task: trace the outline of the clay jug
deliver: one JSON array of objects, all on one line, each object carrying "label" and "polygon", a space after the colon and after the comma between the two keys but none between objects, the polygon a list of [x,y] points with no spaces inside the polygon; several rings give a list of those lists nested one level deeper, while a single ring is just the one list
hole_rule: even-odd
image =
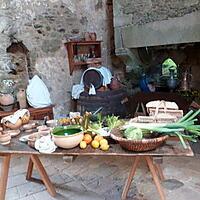
[{"label": "clay jug", "polygon": [[85,36],[85,41],[91,41],[90,34],[89,32],[85,32],[84,38]]},{"label": "clay jug", "polygon": [[112,78],[111,81],[110,85],[109,86],[110,89],[112,90],[116,90],[121,88],[121,84],[116,78]]},{"label": "clay jug", "polygon": [[27,108],[26,94],[25,89],[19,89],[18,93],[17,94],[17,100],[19,103],[20,109]]},{"label": "clay jug", "polygon": [[93,33],[90,33],[90,37],[92,41],[96,41],[96,39],[97,37],[95,32],[91,32]]},{"label": "clay jug", "polygon": [[167,79],[167,84],[169,88],[169,89],[173,91],[177,86],[178,83],[176,77],[175,79],[174,69],[169,69],[170,73],[170,76],[168,80]]},{"label": "clay jug", "polygon": [[1,94],[0,97],[0,104],[3,105],[9,105],[14,103],[14,97],[10,94]]}]

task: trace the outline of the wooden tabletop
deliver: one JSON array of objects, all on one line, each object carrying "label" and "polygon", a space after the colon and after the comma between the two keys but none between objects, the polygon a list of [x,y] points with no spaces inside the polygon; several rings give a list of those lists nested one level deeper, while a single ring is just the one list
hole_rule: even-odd
[{"label": "wooden tabletop", "polygon": [[[188,142],[186,142],[187,146],[187,149],[184,149],[180,142],[175,140],[168,140],[164,145],[160,147],[155,150],[144,152],[134,152],[126,150],[125,150],[118,144],[117,144],[112,140],[109,141],[110,147],[108,151],[103,151],[99,149],[93,149],[89,144],[86,149],[81,149],[78,147],[76,147],[72,149],[63,149],[59,148],[54,152],[47,155],[59,155],[63,156],[72,155],[70,156],[76,155],[80,155],[84,156],[88,155],[101,156],[134,156],[141,155],[146,156],[144,155],[157,156],[194,156],[193,152]],[[38,151],[30,147],[25,143],[19,141],[19,137],[20,137],[26,134],[22,132],[20,135],[11,139],[11,143],[5,146],[1,145],[0,146],[0,154],[40,154]]]}]

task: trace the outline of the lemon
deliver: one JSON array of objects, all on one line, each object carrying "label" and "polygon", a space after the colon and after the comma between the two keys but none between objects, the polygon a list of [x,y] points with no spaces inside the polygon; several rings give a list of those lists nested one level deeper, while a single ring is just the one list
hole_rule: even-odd
[{"label": "lemon", "polygon": [[100,146],[101,145],[105,144],[108,145],[108,141],[105,139],[101,139],[103,140],[100,140],[99,144],[100,142]]},{"label": "lemon", "polygon": [[99,143],[101,139],[102,141],[103,137],[100,135],[96,135],[94,138],[94,140],[98,141]]},{"label": "lemon", "polygon": [[107,144],[102,144],[100,147],[101,150],[106,151],[109,149],[109,145]]},{"label": "lemon", "polygon": [[81,149],[85,149],[87,147],[87,143],[85,141],[81,141],[80,143],[80,147]]},{"label": "lemon", "polygon": [[93,140],[91,144],[92,147],[96,149],[99,147],[99,142],[97,140]]}]

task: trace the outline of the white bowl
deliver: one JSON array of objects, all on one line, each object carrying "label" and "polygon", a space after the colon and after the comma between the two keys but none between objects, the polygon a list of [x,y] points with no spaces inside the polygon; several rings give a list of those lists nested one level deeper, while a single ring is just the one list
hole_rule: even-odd
[{"label": "white bowl", "polygon": [[48,120],[46,123],[48,127],[56,127],[57,125],[57,120]]}]

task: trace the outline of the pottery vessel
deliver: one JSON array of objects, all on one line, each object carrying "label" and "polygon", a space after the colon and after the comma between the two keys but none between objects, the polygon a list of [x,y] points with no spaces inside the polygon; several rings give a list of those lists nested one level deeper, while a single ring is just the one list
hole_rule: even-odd
[{"label": "pottery vessel", "polygon": [[116,78],[112,78],[111,81],[110,85],[109,83],[109,88],[112,90],[116,90],[121,88],[121,84]]},{"label": "pottery vessel", "polygon": [[22,124],[27,124],[29,122],[30,118],[30,113],[28,112],[20,119],[22,120]]},{"label": "pottery vessel", "polygon": [[169,69],[170,73],[170,76],[168,80],[167,79],[167,84],[170,90],[174,90],[176,88],[178,83],[176,78],[175,77],[174,70],[173,69]]},{"label": "pottery vessel", "polygon": [[12,122],[7,121],[4,123],[2,124],[6,127],[12,129],[19,129],[22,125],[22,120],[20,119],[19,118],[15,124],[10,123]]},{"label": "pottery vessel", "polygon": [[[52,133],[52,138],[55,143],[57,146],[62,148],[67,149],[73,148],[79,145],[79,144],[82,140],[84,136],[84,132],[79,129],[69,129],[71,128],[67,129],[68,128],[55,132]],[[67,135],[66,134],[68,133],[71,132],[71,134]]]},{"label": "pottery vessel", "polygon": [[46,123],[48,127],[56,127],[57,125],[57,120],[47,120],[47,122]]},{"label": "pottery vessel", "polygon": [[22,126],[23,130],[28,130],[36,128],[37,124],[36,126],[36,123],[31,123],[29,124],[25,124]]},{"label": "pottery vessel", "polygon": [[19,103],[20,109],[28,108],[27,107],[26,93],[24,89],[19,89],[18,93],[17,94],[17,100]]},{"label": "pottery vessel", "polygon": [[11,137],[14,137],[20,134],[20,130],[18,129],[14,130],[7,130],[3,131],[3,134],[10,134]]},{"label": "pottery vessel", "polygon": [[96,39],[97,37],[95,32],[91,32],[93,33],[90,33],[90,38],[92,41],[96,41]]},{"label": "pottery vessel", "polygon": [[14,103],[14,97],[10,94],[1,94],[0,97],[0,104],[2,105],[6,105],[4,106],[9,105],[10,105]]},{"label": "pottery vessel", "polygon": [[91,41],[90,37],[90,33],[89,32],[85,32],[84,39],[85,37],[85,41]]},{"label": "pottery vessel", "polygon": [[35,147],[35,141],[43,136],[46,136],[50,133],[48,132],[49,133],[45,132],[35,132],[31,134],[28,136],[27,142],[28,140],[28,145],[32,147]]},{"label": "pottery vessel", "polygon": [[10,133],[4,133],[6,134],[1,133],[0,136],[0,144],[5,145],[10,143],[11,137]]}]

